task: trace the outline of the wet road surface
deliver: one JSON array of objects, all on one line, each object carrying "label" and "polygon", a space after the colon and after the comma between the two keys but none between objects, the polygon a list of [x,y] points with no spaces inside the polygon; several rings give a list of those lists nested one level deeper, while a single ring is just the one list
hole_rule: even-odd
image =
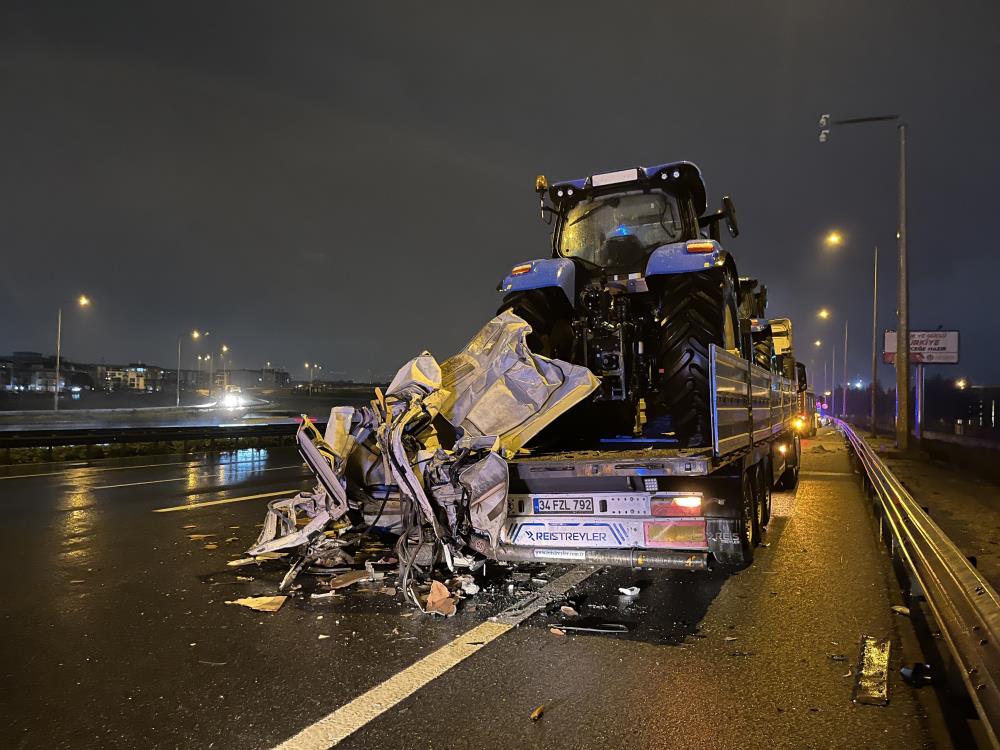
[{"label": "wet road surface", "polygon": [[[804,467],[797,492],[775,494],[772,526],[752,568],[729,578],[713,573],[600,570],[569,594],[587,621],[625,623],[628,633],[554,636],[548,627],[561,621],[557,606],[476,647],[473,655],[387,706],[372,706],[365,693],[478,626],[515,600],[505,595],[511,571],[495,568],[491,586],[449,620],[433,619],[384,594],[351,591],[342,599],[291,598],[278,613],[261,613],[223,603],[242,596],[272,594],[284,570],[280,561],[235,569],[225,566],[255,539],[267,499],[309,487],[311,478],[292,449],[236,452],[217,456],[103,461],[90,466],[12,467],[0,472],[0,500],[4,513],[3,569],[8,571],[0,624],[0,748],[271,748],[353,701],[377,716],[343,741],[346,748],[615,747],[945,747],[932,691],[915,692],[899,680],[898,667],[920,657],[909,622],[889,609],[901,600],[839,436],[804,442]],[[856,706],[850,700],[859,641],[864,634],[893,640],[889,706]],[[622,597],[618,587],[639,585],[639,597]],[[542,703],[546,713],[535,723],[528,716]],[[550,580],[569,570],[563,567],[546,570]]]}]

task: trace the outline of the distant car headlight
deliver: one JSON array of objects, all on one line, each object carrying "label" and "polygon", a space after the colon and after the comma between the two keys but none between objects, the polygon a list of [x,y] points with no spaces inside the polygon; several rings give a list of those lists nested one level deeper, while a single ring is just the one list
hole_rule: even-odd
[{"label": "distant car headlight", "polygon": [[235,408],[242,405],[242,397],[237,394],[229,393],[223,397],[222,403],[225,408]]}]

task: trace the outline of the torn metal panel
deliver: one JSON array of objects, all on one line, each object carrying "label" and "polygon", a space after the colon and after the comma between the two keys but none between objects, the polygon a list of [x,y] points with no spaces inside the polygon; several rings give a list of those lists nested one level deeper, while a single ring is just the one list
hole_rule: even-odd
[{"label": "torn metal panel", "polygon": [[597,389],[599,381],[587,368],[533,354],[527,347],[526,338],[531,329],[530,325],[510,311],[505,311],[487,324],[462,350],[441,365],[442,388],[450,393],[442,406],[442,414],[467,436],[499,436],[502,448],[516,452],[546,426]]},{"label": "torn metal panel", "polygon": [[507,462],[495,453],[489,453],[486,457],[465,469],[459,475],[459,481],[469,496],[469,510],[471,523],[474,529],[487,537],[492,547],[496,547],[506,518],[509,477]]}]

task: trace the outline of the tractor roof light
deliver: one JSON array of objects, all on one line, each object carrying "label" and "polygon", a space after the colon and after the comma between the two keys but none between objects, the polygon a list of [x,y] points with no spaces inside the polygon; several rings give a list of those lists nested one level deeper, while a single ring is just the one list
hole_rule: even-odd
[{"label": "tractor roof light", "polygon": [[533,264],[531,263],[523,263],[525,264],[520,264],[512,268],[511,273],[512,276],[516,276],[521,275],[528,273],[532,270]]}]

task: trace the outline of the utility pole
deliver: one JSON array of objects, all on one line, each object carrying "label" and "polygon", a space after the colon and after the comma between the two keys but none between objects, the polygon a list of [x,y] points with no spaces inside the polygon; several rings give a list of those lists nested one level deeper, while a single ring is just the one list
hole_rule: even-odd
[{"label": "utility pole", "polygon": [[897,234],[898,258],[898,316],[896,358],[896,391],[897,395],[896,438],[897,448],[905,452],[909,446],[909,423],[910,419],[909,398],[909,338],[908,303],[907,242],[906,167],[906,124],[901,122],[898,126],[899,144],[899,178],[898,182],[899,198],[899,224]]},{"label": "utility pole", "polygon": [[877,370],[877,314],[878,284],[878,247],[875,245],[874,254],[873,277],[873,296],[871,362],[871,389],[870,404],[871,436],[876,438],[877,432],[876,428],[878,375]]},{"label": "utility pole", "polygon": [[182,336],[178,336],[177,345],[177,364],[176,387],[176,407],[180,407],[180,390],[181,368],[181,348]]},{"label": "utility pole", "polygon": [[845,380],[842,391],[843,395],[842,402],[842,408],[845,418],[848,416],[847,407],[847,392],[849,384],[849,380],[847,374],[848,368],[847,363],[848,341],[848,321],[845,319],[844,334],[844,344],[843,363],[842,376]]}]

